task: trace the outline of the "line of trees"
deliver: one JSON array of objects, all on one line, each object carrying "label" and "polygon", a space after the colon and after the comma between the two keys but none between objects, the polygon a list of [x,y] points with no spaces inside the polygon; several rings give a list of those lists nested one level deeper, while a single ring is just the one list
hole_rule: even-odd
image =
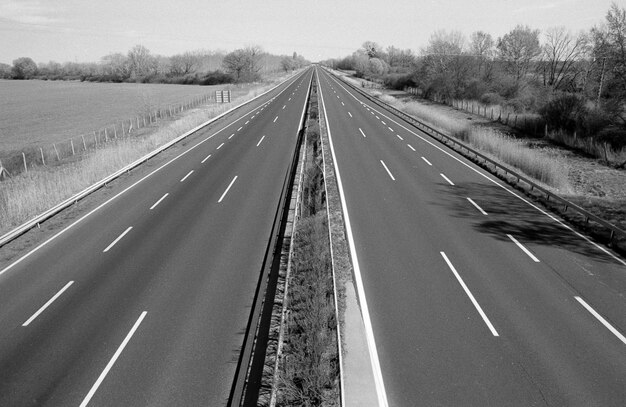
[{"label": "line of trees", "polygon": [[264,73],[277,72],[285,69],[285,60],[293,60],[293,69],[298,68],[307,63],[302,57],[295,58],[269,54],[258,46],[250,46],[227,53],[223,51],[202,51],[186,52],[168,57],[154,54],[143,45],[136,45],[126,53],[113,53],[105,56],[97,63],[79,63],[67,62],[63,64],[54,61],[36,64],[30,57],[22,57],[14,60],[12,65],[0,63],[0,79],[11,79],[77,80],[107,82],[138,82],[212,85],[220,83],[249,82],[259,80]]},{"label": "line of trees", "polygon": [[354,70],[356,76],[373,79],[393,88],[403,89],[408,86],[418,88],[423,97],[441,101],[456,99],[472,99],[487,104],[498,104],[519,112],[540,113],[551,127],[585,136],[599,136],[616,148],[626,145],[626,10],[613,3],[608,11],[604,22],[586,31],[573,33],[562,27],[554,27],[541,32],[524,25],[519,25],[498,39],[483,31],[476,31],[467,38],[461,32],[441,30],[432,34],[427,45],[416,55],[409,50],[399,50],[392,46],[385,48],[369,40],[358,50],[348,57],[324,62],[337,69]]}]

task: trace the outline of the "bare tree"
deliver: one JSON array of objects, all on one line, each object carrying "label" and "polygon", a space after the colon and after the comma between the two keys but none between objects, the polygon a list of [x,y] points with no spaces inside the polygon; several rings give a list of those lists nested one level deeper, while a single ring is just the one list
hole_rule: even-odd
[{"label": "bare tree", "polygon": [[556,90],[573,89],[575,80],[582,71],[577,68],[577,63],[588,53],[588,37],[584,33],[574,36],[563,27],[555,27],[547,30],[545,34],[546,41],[543,47],[544,71],[544,85]]},{"label": "bare tree", "polygon": [[200,58],[197,52],[186,52],[184,53],[175,55],[170,58],[170,74],[178,76],[192,74],[196,72],[200,65]]},{"label": "bare tree", "polygon": [[477,76],[480,77],[483,73],[483,68],[486,64],[487,60],[493,56],[494,50],[494,41],[491,35],[482,31],[475,31],[470,36],[470,42],[469,51],[475,58],[477,62]]},{"label": "bare tree", "polygon": [[101,60],[103,74],[116,77],[121,80],[127,79],[130,75],[130,67],[129,62],[127,56],[120,53],[115,53],[104,56]]},{"label": "bare tree", "polygon": [[258,77],[258,73],[262,68],[261,61],[263,54],[262,49],[258,46],[249,46],[243,49],[238,49],[226,55],[223,60],[223,65],[227,72],[234,74],[237,81],[250,81],[254,80]]},{"label": "bare tree", "polygon": [[142,45],[137,45],[128,52],[128,61],[130,69],[131,76],[138,77],[143,77],[151,73],[155,70],[156,66],[156,62],[155,58],[151,55],[149,50]]},{"label": "bare tree", "polygon": [[532,30],[527,26],[518,25],[511,31],[498,40],[497,47],[500,57],[509,73],[513,76],[518,84],[526,75],[532,63],[541,53],[541,48],[539,42],[539,30]]},{"label": "bare tree", "polygon": [[378,44],[376,42],[370,41],[365,41],[362,45],[362,49],[369,58],[377,58],[381,56],[382,51],[382,47]]}]

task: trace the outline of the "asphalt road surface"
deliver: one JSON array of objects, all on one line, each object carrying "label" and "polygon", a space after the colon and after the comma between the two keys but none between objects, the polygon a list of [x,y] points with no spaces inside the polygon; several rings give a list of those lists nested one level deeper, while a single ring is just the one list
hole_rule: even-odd
[{"label": "asphalt road surface", "polygon": [[296,137],[312,72],[311,68],[239,112],[188,138],[178,157],[164,164],[37,250],[0,273],[0,406],[219,406],[227,402],[243,337],[285,174],[296,145]]},{"label": "asphalt road surface", "polygon": [[356,258],[356,278],[362,282],[361,303],[366,303],[366,323],[371,328],[369,341],[380,367],[377,373],[381,404],[405,406],[626,406],[626,263],[564,226],[559,219],[546,213],[488,173],[423,134],[403,120],[366,99],[322,69],[317,69],[336,162],[339,170]]}]

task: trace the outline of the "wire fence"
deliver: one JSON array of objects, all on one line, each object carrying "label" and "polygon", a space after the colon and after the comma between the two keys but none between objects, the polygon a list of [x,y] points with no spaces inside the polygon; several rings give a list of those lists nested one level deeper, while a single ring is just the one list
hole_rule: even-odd
[{"label": "wire fence", "polygon": [[208,94],[190,99],[182,103],[172,104],[157,108],[149,108],[143,113],[93,131],[88,133],[73,137],[66,140],[46,145],[31,147],[22,150],[14,151],[0,157],[0,181],[29,171],[39,166],[53,166],[80,156],[88,152],[105,146],[110,143],[129,138],[146,134],[146,129],[158,125],[160,121],[166,120],[182,114],[188,110],[204,105],[218,102],[213,94]]}]

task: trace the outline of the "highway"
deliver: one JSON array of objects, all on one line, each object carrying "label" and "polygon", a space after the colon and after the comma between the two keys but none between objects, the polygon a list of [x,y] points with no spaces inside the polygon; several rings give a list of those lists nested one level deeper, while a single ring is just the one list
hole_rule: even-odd
[{"label": "highway", "polygon": [[427,136],[403,120],[370,101],[321,68],[316,70],[320,79],[321,97],[330,132],[331,147],[340,179],[356,281],[363,312],[374,373],[378,380],[379,405],[395,406],[626,406],[626,262],[566,227],[561,220],[543,210],[487,172]]},{"label": "highway", "polygon": [[256,287],[285,176],[291,160],[313,70],[308,69],[239,111],[201,130],[173,148],[178,155],[142,177],[130,173],[127,187],[118,191],[115,185],[103,204],[60,231],[58,235],[0,272],[0,406],[219,406],[227,403]]}]

